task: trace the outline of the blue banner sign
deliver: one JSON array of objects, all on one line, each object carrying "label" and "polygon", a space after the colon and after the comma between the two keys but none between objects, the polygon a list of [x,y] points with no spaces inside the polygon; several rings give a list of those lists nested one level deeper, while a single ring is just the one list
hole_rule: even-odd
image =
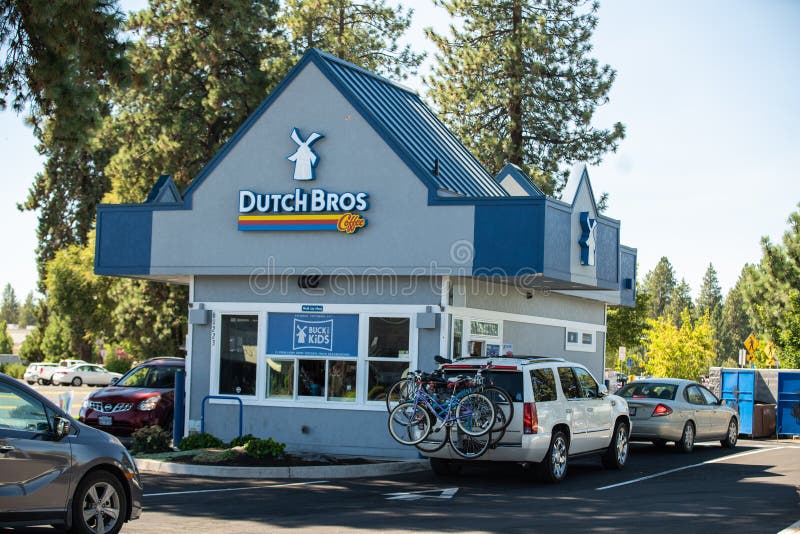
[{"label": "blue banner sign", "polygon": [[268,313],[267,354],[276,355],[357,357],[358,353],[358,315],[307,313],[303,314],[281,313]]},{"label": "blue banner sign", "polygon": [[301,308],[303,312],[322,312],[323,310],[323,306],[321,305],[302,305],[302,308]]}]

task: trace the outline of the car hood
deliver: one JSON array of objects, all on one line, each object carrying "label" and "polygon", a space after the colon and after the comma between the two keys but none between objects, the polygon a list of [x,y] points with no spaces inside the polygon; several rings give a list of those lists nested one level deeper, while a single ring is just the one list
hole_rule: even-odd
[{"label": "car hood", "polygon": [[172,389],[139,388],[131,387],[123,387],[111,386],[92,393],[86,399],[101,401],[111,400],[109,401],[123,400],[127,401],[146,398],[155,395],[162,395],[172,391]]}]

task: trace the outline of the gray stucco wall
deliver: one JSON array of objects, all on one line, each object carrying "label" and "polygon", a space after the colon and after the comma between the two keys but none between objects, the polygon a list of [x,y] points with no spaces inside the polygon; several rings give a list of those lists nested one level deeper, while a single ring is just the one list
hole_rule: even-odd
[{"label": "gray stucco wall", "polygon": [[604,374],[604,358],[603,347],[605,343],[605,333],[596,331],[596,352],[569,351],[565,349],[565,327],[558,327],[526,324],[512,321],[503,321],[503,343],[513,343],[514,353],[522,355],[547,356],[562,358],[585,365],[598,381],[602,382]]},{"label": "gray stucco wall", "polygon": [[528,290],[492,283],[477,279],[460,279],[454,285],[454,305],[496,311],[603,325],[605,320],[605,303],[583,299],[538,289],[530,291],[531,298],[527,298]]},{"label": "gray stucco wall", "polygon": [[318,288],[302,289],[298,286],[298,276],[270,276],[257,271],[249,277],[235,276],[195,276],[194,297],[195,302],[260,302],[362,304],[393,304],[397,305],[414,304],[438,305],[441,301],[441,279],[433,277],[385,276],[380,275],[357,277],[344,274],[322,277]]},{"label": "gray stucco wall", "polygon": [[[153,215],[151,274],[249,274],[254,268],[307,269],[328,272],[341,267],[357,273],[387,266],[402,275],[417,271],[419,266],[464,268],[450,258],[451,244],[460,240],[473,241],[474,206],[427,206],[428,190],[314,65],[310,62],[194,192],[192,210],[156,211]],[[370,208],[363,213],[369,224],[352,236],[336,232],[242,232],[237,230],[238,192],[244,190],[265,193],[290,192],[296,187],[321,188],[331,192],[368,192]],[[305,135],[315,131],[326,135],[312,146],[319,158],[316,180],[309,182],[292,181],[294,164],[286,159],[298,148],[289,136],[295,126]]]}]

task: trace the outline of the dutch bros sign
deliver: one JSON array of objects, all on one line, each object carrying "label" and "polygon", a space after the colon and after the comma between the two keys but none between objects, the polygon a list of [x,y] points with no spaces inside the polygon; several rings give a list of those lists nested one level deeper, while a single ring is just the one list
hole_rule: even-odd
[{"label": "dutch bros sign", "polygon": [[[366,219],[358,213],[369,209],[367,192],[346,192],[342,193],[330,192],[317,188],[307,191],[301,188],[295,188],[293,192],[281,193],[259,193],[249,190],[239,190],[238,207],[238,230],[243,231],[296,231],[329,230],[352,234],[367,224]],[[302,181],[315,179],[315,169],[319,162],[319,157],[311,148],[312,143],[325,137],[315,131],[304,140],[295,127],[290,137],[299,147],[287,159],[295,164],[293,180]]]}]

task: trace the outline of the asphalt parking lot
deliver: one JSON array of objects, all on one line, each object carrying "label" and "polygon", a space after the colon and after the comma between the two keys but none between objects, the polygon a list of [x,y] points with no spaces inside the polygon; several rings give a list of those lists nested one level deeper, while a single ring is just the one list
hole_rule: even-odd
[{"label": "asphalt parking lot", "polygon": [[[123,532],[144,533],[173,531],[259,533],[301,529],[307,532],[405,531],[494,532],[612,531],[617,532],[778,532],[800,520],[800,446],[787,443],[743,440],[734,452],[712,444],[700,444],[691,455],[683,455],[670,448],[660,450],[648,445],[634,444],[628,466],[621,472],[605,471],[595,459],[572,462],[566,482],[554,486],[542,484],[516,466],[473,467],[454,477],[440,478],[427,471],[396,476],[329,481],[215,479],[165,475],[144,475],[145,492],[143,517],[125,526]],[[22,532],[46,532],[42,529],[27,529]]]}]

